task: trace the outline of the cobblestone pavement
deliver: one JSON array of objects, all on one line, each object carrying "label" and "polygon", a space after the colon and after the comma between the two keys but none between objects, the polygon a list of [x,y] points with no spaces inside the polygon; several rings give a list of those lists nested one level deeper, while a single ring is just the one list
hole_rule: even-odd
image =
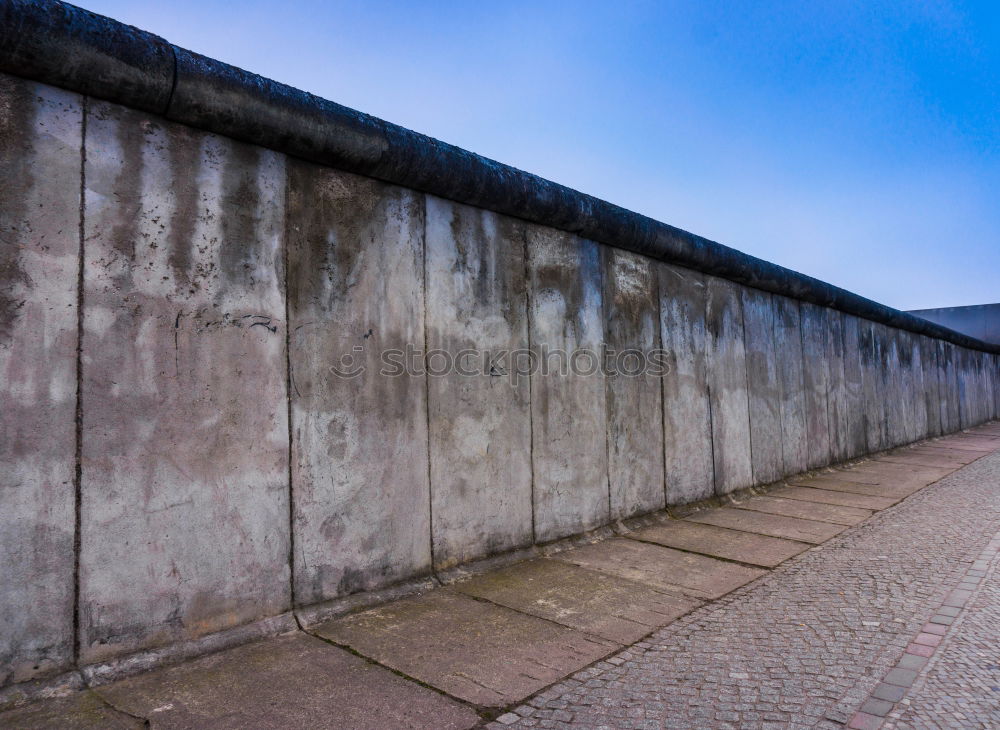
[{"label": "cobblestone pavement", "polygon": [[952,627],[942,646],[909,692],[883,727],[904,729],[965,727],[987,729],[1000,728],[1000,562],[995,560],[970,608]]},{"label": "cobblestone pavement", "polygon": [[[842,728],[850,721],[1000,529],[1000,451],[966,467],[864,523],[786,563],[763,578],[653,633],[648,639],[557,684],[490,724],[489,728]],[[909,701],[899,703],[898,727],[998,727],[1000,588],[994,566],[946,642],[911,689]]]}]

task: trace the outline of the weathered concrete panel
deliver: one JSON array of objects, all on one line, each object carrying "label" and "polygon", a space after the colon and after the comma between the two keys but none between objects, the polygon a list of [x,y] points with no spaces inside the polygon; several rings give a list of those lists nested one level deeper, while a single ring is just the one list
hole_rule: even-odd
[{"label": "weathered concrete panel", "polygon": [[712,419],[712,441],[715,469],[716,494],[724,494],[753,485],[746,357],[745,353],[742,305],[739,286],[730,281],[711,276],[706,278],[706,317],[708,336],[708,374]]},{"label": "weathered concrete panel", "polygon": [[863,407],[861,412],[864,422],[866,452],[875,452],[885,448],[886,441],[884,423],[885,418],[884,397],[885,382],[882,370],[884,354],[882,348],[883,343],[877,325],[869,320],[861,319],[859,323],[859,351],[862,381],[862,389]]},{"label": "weathered concrete panel", "polygon": [[972,398],[970,352],[964,348],[955,346],[955,361],[957,384],[957,393],[959,408],[959,418],[960,428],[965,429],[975,424],[972,412]]},{"label": "weathered concrete panel", "polygon": [[924,397],[924,408],[927,420],[927,437],[933,438],[942,435],[941,411],[940,404],[941,400],[937,345],[936,341],[926,336],[920,335],[919,339],[921,351],[921,361],[923,373]]},{"label": "weathered concrete panel", "polygon": [[941,396],[941,416],[943,433],[951,433],[961,428],[959,389],[957,373],[957,356],[955,344],[937,340],[939,377]]},{"label": "weathered concrete panel", "polygon": [[850,458],[850,415],[848,407],[845,372],[844,333],[844,314],[838,310],[824,309],[826,324],[826,354],[829,379],[828,384],[828,429],[830,445],[830,454],[832,462],[840,462]]},{"label": "weathered concrete panel", "polygon": [[861,319],[852,315],[844,315],[843,341],[844,345],[844,378],[845,400],[847,419],[846,458],[855,458],[866,453],[867,442],[865,409],[864,382],[862,370],[861,349]]},{"label": "weathered concrete panel", "polygon": [[82,115],[80,96],[0,74],[0,315],[0,519],[0,686],[65,669],[73,656],[74,498],[77,323],[81,135]]},{"label": "weathered concrete panel", "polygon": [[831,463],[831,443],[829,429],[829,410],[828,405],[830,376],[826,350],[827,328],[827,319],[824,308],[804,302],[800,303],[804,373],[805,417],[808,449],[807,456],[807,466],[814,469]]},{"label": "weathered concrete panel", "polygon": [[608,448],[611,519],[620,519],[661,509],[665,506],[663,432],[663,401],[660,377],[650,369],[658,365],[647,359],[660,348],[659,306],[656,274],[652,260],[626,251],[602,246],[603,294],[608,370],[607,383],[607,408]]},{"label": "weathered concrete panel", "polygon": [[[423,195],[327,168],[296,162],[289,165],[288,206],[289,296],[295,555],[295,599],[301,605],[376,587],[429,570],[431,561],[426,389],[422,358],[403,355],[424,350]],[[383,361],[382,354],[392,350],[400,353]]]},{"label": "weathered concrete panel", "polygon": [[527,303],[524,223],[497,214],[427,196],[426,257],[427,342],[430,368],[428,381],[433,549],[435,565],[442,568],[483,556],[528,545],[532,542],[531,436],[529,379],[510,372],[511,352],[528,349]]},{"label": "weathered concrete panel", "polygon": [[536,541],[545,542],[597,527],[609,521],[606,388],[600,361],[603,342],[602,289],[599,245],[553,229],[530,225],[527,230],[529,275],[530,331],[531,348],[539,358],[539,368],[531,375],[535,533]]},{"label": "weathered concrete panel", "polygon": [[749,412],[754,484],[767,484],[777,481],[784,473],[784,464],[781,416],[782,404],[782,385],[779,379],[775,332],[775,302],[772,294],[741,286],[745,340],[747,379],[749,398]]},{"label": "weathered concrete panel", "polygon": [[900,351],[900,375],[903,386],[905,415],[904,420],[904,430],[907,442],[912,442],[925,438],[926,428],[926,416],[919,343],[914,333],[898,330],[897,335]]},{"label": "weathered concrete panel", "polygon": [[705,276],[699,272],[656,262],[659,279],[661,342],[667,356],[667,371],[662,380],[664,395],[664,441],[665,447],[667,504],[681,504],[706,499],[714,494],[711,415],[707,382],[706,350],[707,346]]},{"label": "weathered concrete panel", "polygon": [[899,331],[882,325],[876,325],[882,342],[882,362],[884,382],[883,394],[885,409],[886,448],[900,445],[907,442],[906,423],[906,393],[901,371]]},{"label": "weathered concrete panel", "polygon": [[799,301],[774,295],[775,313],[775,345],[777,370],[780,386],[780,414],[784,476],[799,473],[808,469],[808,445],[806,424],[801,320]]},{"label": "weathered concrete panel", "polygon": [[283,156],[164,122],[110,104],[94,103],[87,114],[82,411],[82,525],[80,567],[80,633],[82,661],[93,662],[130,650],[191,638],[281,612],[289,605],[288,461],[282,244],[285,177]]}]

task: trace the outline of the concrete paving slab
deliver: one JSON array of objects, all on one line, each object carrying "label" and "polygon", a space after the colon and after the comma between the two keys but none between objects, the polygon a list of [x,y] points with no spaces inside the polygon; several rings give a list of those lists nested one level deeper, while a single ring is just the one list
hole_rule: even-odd
[{"label": "concrete paving slab", "polygon": [[845,525],[853,525],[863,521],[872,515],[872,511],[868,509],[794,500],[773,496],[758,496],[734,505],[738,508],[748,510],[773,514]]},{"label": "concrete paving slab", "polygon": [[879,463],[891,463],[938,468],[945,468],[953,470],[960,468],[967,463],[965,460],[945,455],[931,455],[916,453],[909,454],[889,454],[878,458]]},{"label": "concrete paving slab", "polygon": [[631,534],[631,538],[682,550],[704,554],[710,556],[771,568],[809,548],[810,544],[703,524],[677,520],[648,527]]},{"label": "concrete paving slab", "polygon": [[701,598],[717,598],[763,575],[765,571],[725,562],[712,558],[622,538],[617,538],[556,554],[553,558],[589,569],[636,581],[654,588],[686,594]]},{"label": "concrete paving slab", "polygon": [[567,628],[549,621],[471,598],[449,589],[443,589],[331,621],[316,628],[316,633],[463,700],[482,706],[501,706],[525,697],[608,654],[618,647],[614,642]]},{"label": "concrete paving slab", "polygon": [[52,730],[56,729],[91,730],[137,730],[145,727],[144,721],[116,710],[92,691],[82,691],[67,697],[50,699],[5,712],[0,714],[0,727],[10,730]]},{"label": "concrete paving slab", "polygon": [[594,571],[561,561],[542,559],[523,563],[501,571],[480,576],[453,586],[457,591],[595,635],[623,645],[634,643],[654,629],[667,624],[700,604],[696,599],[665,593],[633,581]]},{"label": "concrete paving slab", "polygon": [[880,459],[867,462],[863,465],[845,470],[845,475],[849,475],[850,479],[858,481],[866,480],[874,476],[883,480],[890,480],[897,483],[908,481],[914,483],[924,482],[929,484],[939,480],[956,470],[956,467],[934,467],[923,465],[907,464]]},{"label": "concrete paving slab", "polygon": [[892,486],[875,483],[867,483],[855,482],[830,476],[819,476],[811,478],[793,478],[786,481],[789,485],[808,488],[816,488],[844,493],[865,495],[893,499],[897,501],[911,494],[926,485],[920,486],[904,487]]},{"label": "concrete paving slab", "polygon": [[772,491],[770,494],[789,499],[799,499],[805,501],[837,505],[857,507],[874,510],[886,509],[896,503],[899,499],[888,497],[883,497],[815,488],[791,486]]},{"label": "concrete paving slab", "polygon": [[847,527],[829,523],[733,508],[724,508],[707,511],[685,518],[691,521],[766,535],[816,544],[822,543],[843,531]]},{"label": "concrete paving slab", "polygon": [[961,449],[928,444],[916,447],[906,451],[900,451],[900,455],[916,455],[934,458],[935,457],[943,457],[960,461],[964,465],[970,463],[975,460],[990,452],[989,451]]},{"label": "concrete paving slab", "polygon": [[932,442],[937,446],[944,446],[952,448],[963,448],[968,449],[993,451],[1000,447],[1000,439],[984,436],[974,436],[963,434],[951,436]]},{"label": "concrete paving slab", "polygon": [[101,687],[96,691],[115,706],[135,716],[147,718],[154,729],[225,728],[300,728],[309,727],[364,728],[448,728],[456,730],[473,727],[480,719],[473,710],[319,639],[302,633],[294,633],[240,647]]}]

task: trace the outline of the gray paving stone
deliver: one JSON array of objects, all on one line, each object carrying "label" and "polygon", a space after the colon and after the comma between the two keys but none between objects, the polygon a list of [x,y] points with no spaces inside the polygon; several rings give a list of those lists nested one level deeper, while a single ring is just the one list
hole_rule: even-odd
[{"label": "gray paving stone", "polygon": [[440,589],[412,599],[407,599],[328,622],[316,628],[316,633],[452,695],[478,705],[501,706],[521,699],[606,655],[617,646],[613,642],[558,625],[553,622],[480,601],[448,589]]},{"label": "gray paving stone", "polygon": [[809,548],[810,544],[682,520],[672,520],[665,523],[648,527],[629,536],[644,541],[656,543],[664,546],[769,568],[773,567]]},{"label": "gray paving stone", "polygon": [[666,624],[700,604],[698,600],[661,592],[636,582],[594,571],[561,561],[542,559],[519,564],[507,569],[486,574],[455,585],[454,590],[620,643],[630,644],[640,639],[653,629]]},{"label": "gray paving stone", "polygon": [[862,508],[876,511],[888,508],[897,502],[898,499],[815,488],[790,486],[770,491],[769,495],[791,499]]},{"label": "gray paving stone", "polygon": [[50,699],[5,712],[0,713],[0,727],[10,730],[54,730],[58,729],[89,730],[138,730],[145,727],[144,721],[116,710],[92,691],[77,692],[68,697]]},{"label": "gray paving stone", "polygon": [[860,508],[840,506],[818,503],[811,503],[768,495],[755,497],[738,503],[734,506],[743,509],[805,519],[828,522],[844,525],[853,525],[863,521],[872,515],[872,510]]},{"label": "gray paving stone", "polygon": [[731,508],[723,508],[703,512],[691,516],[685,519],[695,522],[751,532],[759,534],[817,544],[825,541],[847,528],[829,523]]},{"label": "gray paving stone", "polygon": [[765,571],[655,545],[619,538],[559,553],[553,558],[590,569],[615,575],[663,590],[680,592],[700,598],[717,598],[763,575]]},{"label": "gray paving stone", "polygon": [[318,639],[299,632],[236,648],[101,687],[96,691],[115,706],[135,716],[148,718],[154,728],[174,729],[189,728],[311,727],[464,729],[475,726],[479,717],[469,708]]}]

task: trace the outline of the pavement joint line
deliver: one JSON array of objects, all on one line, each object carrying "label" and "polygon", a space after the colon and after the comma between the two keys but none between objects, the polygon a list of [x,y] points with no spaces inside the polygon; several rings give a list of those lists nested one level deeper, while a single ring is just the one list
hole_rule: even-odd
[{"label": "pavement joint line", "polygon": [[[626,539],[630,539],[636,542],[657,546],[680,552],[706,557],[723,562],[729,563],[744,567],[769,571],[778,566],[767,567],[756,563],[751,563],[685,548],[662,544],[653,540],[633,535],[621,535]],[[805,546],[805,550],[815,547],[815,544],[808,543],[790,538],[774,538],[793,542]],[[709,603],[709,599],[702,598],[695,596],[694,599]],[[781,561],[779,565],[797,556],[793,555]],[[660,591],[671,595],[675,595],[666,591]],[[765,537],[772,537],[768,535],[761,535]],[[752,535],[761,533],[748,533]],[[654,587],[653,590],[661,590]],[[732,528],[720,528],[724,529],[734,529]],[[678,591],[682,587],[678,586]]]},{"label": "pavement joint line", "polygon": [[[985,575],[1000,570],[1000,531],[998,531],[980,552],[973,566],[986,564],[988,568],[968,568],[958,583],[968,580],[970,571],[979,574],[974,579],[979,583],[973,591],[952,589],[925,625],[917,633],[898,661],[852,715],[847,725],[851,730],[879,730],[906,699],[906,695],[922,685],[923,681],[942,655],[949,639],[957,635],[973,601],[986,586]],[[954,593],[967,594],[955,605]],[[922,662],[915,660],[922,657]]]}]

